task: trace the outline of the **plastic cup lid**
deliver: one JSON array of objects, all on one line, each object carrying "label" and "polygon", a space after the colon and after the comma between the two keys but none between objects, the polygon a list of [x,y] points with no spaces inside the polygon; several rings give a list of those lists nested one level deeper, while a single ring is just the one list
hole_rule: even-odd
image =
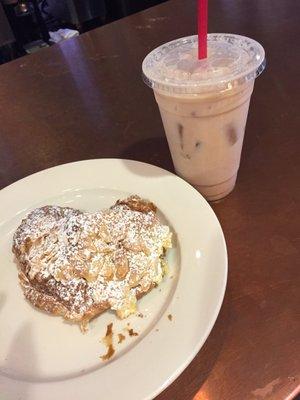
[{"label": "plastic cup lid", "polygon": [[252,39],[243,36],[231,34],[218,33],[216,34],[208,34],[208,58],[199,61],[197,56],[198,48],[198,39],[197,35],[182,38],[166,43],[155,49],[146,56],[142,64],[143,78],[146,84],[154,89],[174,93],[199,93],[213,91],[217,90],[221,91],[230,89],[247,81],[255,78],[265,69],[265,53],[263,48],[259,43]]}]

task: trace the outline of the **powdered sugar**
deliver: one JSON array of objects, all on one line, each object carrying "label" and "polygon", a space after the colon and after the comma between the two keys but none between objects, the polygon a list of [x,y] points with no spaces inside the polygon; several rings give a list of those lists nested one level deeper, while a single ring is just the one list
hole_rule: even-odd
[{"label": "powdered sugar", "polygon": [[118,316],[124,318],[136,310],[136,294],[147,292],[154,284],[158,284],[161,280],[163,275],[161,260],[164,250],[171,247],[171,234],[168,226],[162,225],[153,210],[149,209],[143,212],[129,206],[130,201],[135,202],[135,207],[141,199],[135,196],[108,209],[93,213],[86,213],[66,207],[48,206],[36,209],[24,219],[16,232],[14,238],[14,251],[29,281],[37,281],[41,283],[39,290],[48,295],[52,292],[58,302],[62,303],[70,311],[69,319],[73,319],[71,314],[83,316],[92,306],[103,304],[105,308],[109,307],[117,311]]}]

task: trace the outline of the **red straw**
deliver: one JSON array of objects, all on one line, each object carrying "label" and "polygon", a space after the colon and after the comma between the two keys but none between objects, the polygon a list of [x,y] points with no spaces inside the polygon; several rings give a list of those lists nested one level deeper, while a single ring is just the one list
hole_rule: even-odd
[{"label": "red straw", "polygon": [[208,0],[198,0],[198,59],[203,59],[207,57],[207,36],[208,14]]}]

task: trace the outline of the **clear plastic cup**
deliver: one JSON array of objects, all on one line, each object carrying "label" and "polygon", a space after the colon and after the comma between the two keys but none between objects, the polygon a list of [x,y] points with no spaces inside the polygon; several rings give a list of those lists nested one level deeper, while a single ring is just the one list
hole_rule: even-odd
[{"label": "clear plastic cup", "polygon": [[203,194],[206,199],[212,201],[225,197],[234,189],[239,165],[250,100],[254,85],[255,78],[265,69],[265,53],[263,47],[257,42],[244,36],[218,33],[208,35],[208,57],[202,61],[197,59],[198,43],[197,35],[178,39],[160,46],[147,55],[143,62],[143,77],[146,84],[153,88],[155,97],[159,107],[174,165],[177,174],[189,182]]}]

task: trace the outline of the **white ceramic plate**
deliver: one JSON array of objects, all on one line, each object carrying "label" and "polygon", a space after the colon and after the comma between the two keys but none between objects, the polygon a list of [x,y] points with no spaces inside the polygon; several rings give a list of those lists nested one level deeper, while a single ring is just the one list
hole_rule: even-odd
[{"label": "white ceramic plate", "polygon": [[[88,400],[115,400],[120,399],[141,400],[153,398],[171,383],[191,361],[204,343],[214,324],[221,306],[225,290],[227,275],[227,258],[225,240],[219,223],[211,208],[198,192],[180,178],[160,168],[139,162],[113,159],[84,161],[63,165],[37,173],[15,183],[0,191],[0,398],[7,400]],[[175,233],[174,248],[168,253],[170,272],[161,285],[139,301],[139,310],[144,316],[133,315],[127,320],[118,320],[112,312],[106,312],[91,323],[89,332],[83,335],[77,326],[66,323],[59,317],[54,317],[36,310],[24,299],[18,283],[16,267],[11,250],[13,233],[23,217],[31,210],[39,206],[49,204],[65,205],[91,211],[112,205],[116,200],[131,194],[137,194],[154,202],[161,212],[161,218],[169,224]],[[113,322],[115,356],[106,363],[99,357],[107,351],[101,340],[109,322]],[[121,344],[117,344],[118,333],[124,334],[126,338]],[[139,336],[128,336],[128,324]]]}]

